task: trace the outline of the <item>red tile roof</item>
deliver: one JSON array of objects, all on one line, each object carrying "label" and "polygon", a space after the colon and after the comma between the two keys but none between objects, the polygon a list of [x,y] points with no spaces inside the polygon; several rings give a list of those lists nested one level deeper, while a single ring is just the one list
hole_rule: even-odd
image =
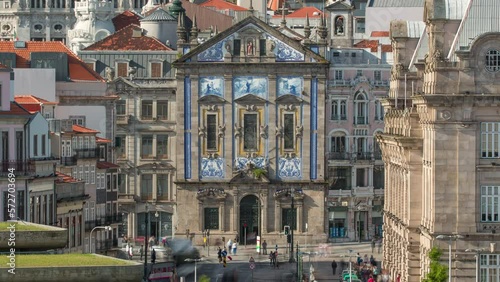
[{"label": "red tile roof", "polygon": [[16,68],[30,68],[30,56],[32,52],[53,52],[66,53],[68,56],[69,79],[81,81],[104,81],[100,76],[100,75],[91,69],[82,61],[69,49],[61,42],[57,41],[31,41],[25,42],[27,48],[14,48],[14,41],[0,41],[0,53],[16,53]]},{"label": "red tile roof", "polygon": [[25,105],[26,104],[36,104],[41,105],[39,104],[48,105],[56,105],[59,103],[57,102],[53,102],[46,100],[42,98],[37,97],[33,95],[15,95],[15,100],[17,103]]},{"label": "red tile roof", "polygon": [[80,133],[99,133],[99,131],[88,128],[78,125],[72,125],[72,128],[73,132]]},{"label": "red tile roof", "polygon": [[167,46],[154,37],[142,35],[138,37],[133,37],[134,30],[140,30],[142,33],[142,29],[138,25],[132,24],[115,33],[91,45],[84,49],[85,51],[94,50],[109,50],[132,51],[132,50],[139,51],[149,50],[156,51],[171,51],[172,49]]},{"label": "red tile roof", "polygon": [[9,111],[0,111],[0,115],[26,115],[28,116],[32,114],[26,109],[20,105],[16,102],[11,102],[10,109]]},{"label": "red tile roof", "polygon": [[56,178],[56,183],[68,183],[83,182],[74,178],[69,175],[64,174],[56,171],[56,175],[57,179]]},{"label": "red tile roof", "polygon": [[372,31],[371,36],[372,37],[389,37],[389,31]]},{"label": "red tile roof", "polygon": [[[287,15],[286,14],[286,18],[306,18],[306,14],[310,18],[320,18],[323,13],[323,12],[315,7],[309,6],[307,6],[299,9]],[[274,15],[273,18],[280,18],[283,16],[281,15]]]},{"label": "red tile roof", "polygon": [[382,44],[382,52],[388,53],[393,52],[392,49],[392,45],[388,44]]},{"label": "red tile roof", "polygon": [[212,7],[217,9],[218,10],[224,10],[243,11],[248,11],[248,9],[234,4],[223,0],[208,0],[208,1],[202,3],[200,6],[205,7]]},{"label": "red tile roof", "polygon": [[131,24],[140,25],[140,21],[141,17],[137,14],[129,10],[126,11],[118,15],[112,19],[115,29],[115,31],[118,31],[130,25]]},{"label": "red tile roof", "polygon": [[98,137],[96,137],[96,143],[110,143],[113,142],[109,139]]},{"label": "red tile roof", "polygon": [[106,169],[115,168],[119,168],[120,166],[110,162],[100,161],[99,163],[98,161],[96,167],[99,169]]},{"label": "red tile roof", "polygon": [[361,48],[370,48],[370,51],[373,52],[377,52],[379,41],[377,40],[363,40],[359,42],[355,44],[354,43],[354,47]]}]

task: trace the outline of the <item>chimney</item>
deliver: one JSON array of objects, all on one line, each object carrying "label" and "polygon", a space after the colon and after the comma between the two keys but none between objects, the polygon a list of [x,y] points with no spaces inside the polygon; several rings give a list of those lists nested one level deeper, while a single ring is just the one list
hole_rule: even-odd
[{"label": "chimney", "polygon": [[141,37],[143,32],[142,28],[140,28],[136,27],[138,28],[134,28],[132,33],[132,37],[135,38]]}]

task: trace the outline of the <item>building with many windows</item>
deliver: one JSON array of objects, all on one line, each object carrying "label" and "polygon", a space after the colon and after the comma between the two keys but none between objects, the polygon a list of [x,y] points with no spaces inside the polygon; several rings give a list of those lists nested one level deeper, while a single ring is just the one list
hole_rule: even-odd
[{"label": "building with many windows", "polygon": [[[457,0],[427,0],[425,7],[422,28],[411,22],[395,21],[390,24],[395,60],[391,76],[390,97],[383,103],[386,114],[384,133],[378,136],[385,166],[384,247],[384,266],[394,274],[401,274],[401,281],[422,281],[428,272],[430,260],[427,253],[435,246],[443,250],[443,262],[450,258],[451,281],[498,281],[500,277],[499,252],[498,247],[500,223],[499,214],[500,182],[498,165],[500,125],[500,115],[499,111],[500,31],[498,23],[500,10],[497,1]],[[412,89],[406,103],[404,97],[405,89]]]},{"label": "building with many windows", "polygon": [[176,172],[178,219],[174,223],[176,236],[188,236],[197,244],[202,244],[204,231],[210,230],[210,236],[216,238],[212,243],[221,244],[221,239],[236,239],[241,242],[256,243],[256,236],[261,235],[271,245],[286,245],[286,237],[279,236],[285,226],[290,226],[296,235],[295,240],[314,242],[326,241],[325,209],[324,144],[324,109],[328,63],[324,58],[327,32],[323,16],[319,29],[320,40],[314,43],[310,38],[310,26],[306,26],[305,38],[302,42],[288,37],[252,15],[198,46],[195,31],[191,30],[189,42],[183,25],[178,26],[178,44],[184,55],[174,63],[177,70],[177,136],[183,136],[183,142],[176,142]]}]

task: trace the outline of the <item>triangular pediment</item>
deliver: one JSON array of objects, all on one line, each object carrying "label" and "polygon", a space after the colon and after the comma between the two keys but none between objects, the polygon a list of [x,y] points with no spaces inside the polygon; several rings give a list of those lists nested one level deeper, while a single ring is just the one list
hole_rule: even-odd
[{"label": "triangular pediment", "polygon": [[279,96],[276,100],[276,102],[282,104],[299,104],[303,102],[303,99],[291,94],[285,94],[281,96]]},{"label": "triangular pediment", "polygon": [[263,104],[267,102],[268,101],[256,95],[252,94],[248,94],[234,100],[236,103],[241,104],[247,105],[252,104]]},{"label": "triangular pediment", "polygon": [[270,56],[274,57],[276,62],[302,62],[325,61],[325,59],[297,41],[297,34],[285,34],[275,29],[256,17],[251,16],[246,18],[224,31],[206,41],[178,59],[174,64],[192,63],[195,62],[234,62],[238,64],[239,60],[227,60],[227,58],[242,57],[258,58],[262,55],[256,53],[259,48],[255,48],[262,42],[259,40],[266,40],[266,56]]},{"label": "triangular pediment", "polygon": [[198,101],[202,104],[222,104],[226,102],[226,100],[216,95],[207,95],[200,97]]},{"label": "triangular pediment", "polygon": [[125,90],[129,88],[139,88],[139,86],[129,80],[122,77],[119,77],[112,81],[118,91],[123,90]]}]

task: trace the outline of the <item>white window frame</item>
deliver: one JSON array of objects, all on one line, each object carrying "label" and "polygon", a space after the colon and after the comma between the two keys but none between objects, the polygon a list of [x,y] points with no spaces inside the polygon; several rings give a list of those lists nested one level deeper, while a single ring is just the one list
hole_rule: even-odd
[{"label": "white window frame", "polygon": [[500,281],[500,254],[491,254],[486,253],[482,254],[479,254],[479,274],[480,276],[479,281]]},{"label": "white window frame", "polygon": [[[149,61],[148,68],[148,73],[150,78],[162,78],[163,76],[164,60],[157,59],[153,59]],[[159,63],[160,65],[161,73],[159,77],[153,77],[152,74],[152,64],[154,64],[155,63]]]},{"label": "white window frame", "polygon": [[495,159],[500,157],[500,122],[481,122],[481,153],[480,157],[483,158],[495,158]]},{"label": "white window frame", "polygon": [[383,121],[384,119],[384,112],[382,104],[379,100],[375,100],[374,105],[375,103],[375,120],[379,121]]},{"label": "white window frame", "polygon": [[90,170],[90,182],[91,184],[95,184],[95,165],[91,165]]},{"label": "white window frame", "polygon": [[331,101],[331,115],[330,119],[338,121],[343,120],[347,120],[348,109],[347,108],[347,99],[345,98],[332,98]]},{"label": "white window frame", "polygon": [[491,49],[486,52],[485,59],[485,67],[487,71],[492,72],[498,72],[500,69],[500,51],[495,49]]},{"label": "white window frame", "polygon": [[343,80],[344,78],[344,74],[343,70],[334,70],[334,80]]},{"label": "white window frame", "polygon": [[[500,222],[500,216],[499,218],[500,210],[500,186],[491,186],[483,185],[480,192],[481,194],[481,204],[480,202],[481,207],[480,218],[481,222],[490,223],[496,223]],[[490,220],[487,216],[491,216]]]},{"label": "white window frame", "polygon": [[89,177],[90,167],[89,165],[85,165],[84,168],[84,182],[87,184],[91,183],[88,181],[90,180]]}]

